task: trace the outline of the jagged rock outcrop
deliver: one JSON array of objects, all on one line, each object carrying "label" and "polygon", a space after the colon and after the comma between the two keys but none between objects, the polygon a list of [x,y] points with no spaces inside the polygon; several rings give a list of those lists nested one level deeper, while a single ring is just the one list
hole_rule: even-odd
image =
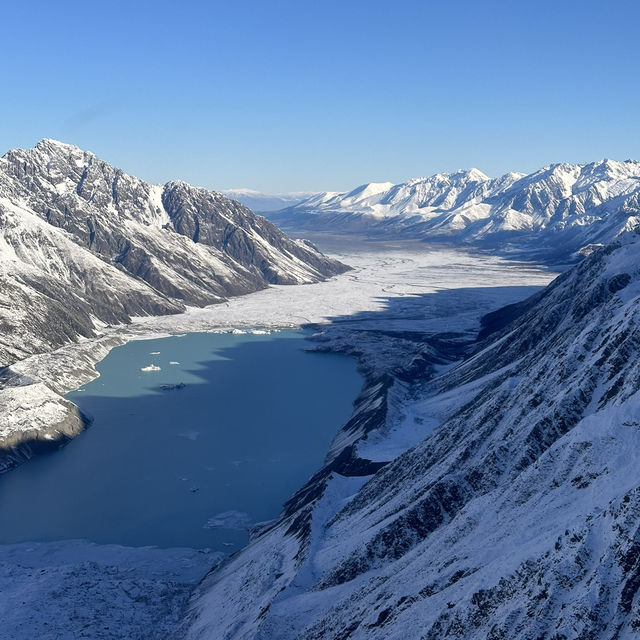
[{"label": "jagged rock outcrop", "polygon": [[307,243],[292,240],[266,220],[220,194],[179,182],[155,186],[129,175],[77,147],[45,139],[29,150],[13,149],[0,159],[0,366],[93,334],[96,325],[127,322],[132,316],[174,313],[184,310],[186,305],[204,306],[275,284],[311,283],[344,271],[347,267],[325,257]]},{"label": "jagged rock outcrop", "polygon": [[[629,233],[617,243],[596,251],[533,298],[487,317],[481,338],[462,362],[434,377],[400,375],[427,347],[416,343],[412,356],[397,360],[393,384],[380,384],[364,392],[355,414],[373,420],[353,433],[341,432],[327,461],[326,472],[291,501],[281,518],[202,582],[179,638],[370,640],[411,639],[636,638],[640,632],[640,238]],[[391,438],[399,441],[422,428],[424,440],[393,459],[383,459]],[[403,419],[394,423],[390,405],[401,400]],[[376,463],[374,467],[352,464],[356,460]],[[342,455],[348,464],[335,467]]]}]

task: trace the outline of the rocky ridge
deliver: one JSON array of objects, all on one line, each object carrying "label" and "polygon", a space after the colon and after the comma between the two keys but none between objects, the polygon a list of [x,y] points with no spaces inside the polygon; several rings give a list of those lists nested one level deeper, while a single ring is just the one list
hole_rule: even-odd
[{"label": "rocky ridge", "polygon": [[182,312],[186,306],[205,306],[276,284],[296,284],[314,282],[344,271],[347,267],[327,258],[303,241],[293,241],[266,220],[219,194],[178,181],[153,186],[104,162],[91,153],[53,140],[43,140],[30,150],[12,149],[0,161],[0,367],[32,354],[46,351],[79,338],[92,336],[96,327],[129,321],[131,317]]},{"label": "rocky ridge", "polygon": [[[94,377],[93,364],[124,339],[115,337],[109,327],[128,323],[133,317],[181,313],[190,307],[201,307],[278,284],[299,284],[317,282],[347,270],[346,266],[321,254],[309,242],[292,240],[265,219],[220,194],[177,181],[153,186],[112,166],[78,147],[44,139],[31,150],[14,149],[0,158],[0,472],[8,470],[40,449],[58,446],[79,433],[88,421],[60,395],[69,391],[68,381]],[[33,373],[29,358],[35,354],[45,355],[60,347],[92,341],[91,356],[79,348],[79,361],[64,362],[66,369],[49,367],[45,378]]]}]

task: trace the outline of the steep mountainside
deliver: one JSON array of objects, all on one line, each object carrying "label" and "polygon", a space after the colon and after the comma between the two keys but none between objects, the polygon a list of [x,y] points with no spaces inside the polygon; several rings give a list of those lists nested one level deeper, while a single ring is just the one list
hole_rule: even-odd
[{"label": "steep mountainside", "polygon": [[[640,237],[628,233],[617,243],[600,249],[529,300],[486,317],[482,340],[458,366],[436,369],[447,360],[446,335],[439,340],[387,334],[382,338],[391,363],[386,374],[368,370],[369,384],[358,401],[355,414],[336,439],[326,465],[287,505],[280,520],[257,532],[252,544],[210,575],[201,586],[179,638],[348,639],[465,638],[520,639],[637,638],[640,627]],[[345,348],[345,337],[336,326],[325,335],[327,348]],[[396,457],[386,452],[419,442]],[[363,363],[372,361],[360,342]]]},{"label": "steep mountainside", "polygon": [[549,166],[529,175],[510,173],[492,180],[476,169],[416,179],[397,185],[386,183],[364,185],[348,193],[326,193],[315,196],[297,205],[269,214],[271,220],[288,230],[339,230],[391,235],[412,234],[435,240],[454,240],[486,247],[511,247],[553,257],[565,257],[589,244],[610,242],[620,233],[637,226],[640,214],[640,163],[631,161],[619,162],[607,160],[583,165],[559,164]]},{"label": "steep mountainside", "polygon": [[265,219],[220,194],[179,182],[154,186],[114,168],[91,153],[51,140],[42,140],[34,149],[9,151],[0,161],[0,366],[92,333],[98,324],[127,322],[131,316],[173,313],[184,310],[186,305],[204,306],[275,284],[292,284],[313,282],[346,270],[345,266],[325,257],[307,243],[291,240]]}]

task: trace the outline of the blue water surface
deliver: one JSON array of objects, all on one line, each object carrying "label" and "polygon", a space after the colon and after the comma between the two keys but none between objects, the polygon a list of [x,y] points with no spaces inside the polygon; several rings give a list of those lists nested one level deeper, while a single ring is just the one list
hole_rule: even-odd
[{"label": "blue water surface", "polygon": [[301,331],[288,330],[267,335],[245,334],[195,334],[132,342],[113,350],[97,367],[100,377],[67,397],[94,419],[91,427],[61,450],[38,456],[0,479],[0,543],[83,538],[96,542],[128,545],[187,546],[232,551],[246,543],[248,525],[278,516],[284,502],[322,464],[332,438],[349,416],[362,382],[353,359],[340,355],[303,352],[309,345]]}]

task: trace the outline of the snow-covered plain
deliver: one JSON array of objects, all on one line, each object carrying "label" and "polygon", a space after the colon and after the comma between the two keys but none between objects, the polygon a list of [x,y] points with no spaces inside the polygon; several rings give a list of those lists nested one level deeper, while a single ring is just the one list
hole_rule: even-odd
[{"label": "snow-covered plain", "polygon": [[[352,239],[349,246],[341,244],[331,252],[354,269],[323,283],[297,286],[277,286],[203,309],[192,308],[180,315],[137,319],[127,326],[105,326],[97,339],[85,339],[49,354],[34,356],[12,366],[12,371],[41,385],[43,381],[58,394],[70,391],[97,375],[93,366],[112,348],[129,340],[193,331],[266,331],[312,323],[333,323],[353,329],[385,329],[423,333],[476,332],[482,314],[521,299],[547,283],[556,275],[545,269],[460,250],[436,248],[417,243],[355,243]],[[176,623],[191,588],[218,559],[209,554],[182,550],[127,549],[120,547],[102,547],[74,541],[0,547],[0,583],[3,596],[0,638],[160,638]],[[0,412],[0,430],[24,429],[42,409],[36,400],[24,405],[21,423],[5,412]],[[401,438],[392,439],[397,451],[384,451],[384,444],[378,443],[377,455],[382,458],[411,446],[417,436],[405,429]],[[355,486],[344,487],[347,495],[359,488]],[[0,389],[0,407],[5,391]]]},{"label": "snow-covered plain", "polygon": [[[127,330],[136,333],[148,331],[174,332],[238,327],[265,328],[281,328],[313,323],[332,322],[339,318],[353,323],[356,314],[381,311],[389,307],[389,300],[403,297],[411,306],[411,298],[444,291],[459,292],[447,300],[447,309],[438,308],[438,302],[420,299],[409,318],[404,310],[397,319],[385,314],[381,321],[388,327],[391,320],[397,329],[401,323],[408,330],[428,331],[429,327],[419,323],[432,321],[433,329],[442,330],[440,321],[444,314],[455,320],[455,326],[449,325],[449,330],[477,327],[479,313],[524,298],[529,292],[522,287],[544,287],[556,274],[538,266],[513,262],[493,256],[434,246],[406,243],[371,243],[351,249],[341,246],[337,258],[351,266],[353,270],[324,282],[293,287],[279,285],[248,295],[234,298],[222,304],[201,309],[193,308],[184,314],[137,319]],[[473,295],[473,303],[468,302],[471,289],[479,289]]]}]

